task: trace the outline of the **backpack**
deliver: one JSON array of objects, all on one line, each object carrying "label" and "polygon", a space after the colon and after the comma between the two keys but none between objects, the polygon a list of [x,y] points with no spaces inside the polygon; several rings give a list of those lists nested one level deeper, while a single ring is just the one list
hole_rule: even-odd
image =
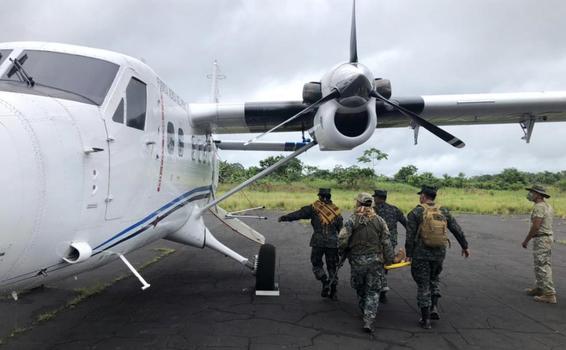
[{"label": "backpack", "polygon": [[421,205],[424,209],[422,224],[419,227],[419,233],[425,246],[431,248],[441,248],[445,247],[450,243],[447,234],[447,220],[440,210],[440,207],[436,205],[432,206],[425,205]]}]

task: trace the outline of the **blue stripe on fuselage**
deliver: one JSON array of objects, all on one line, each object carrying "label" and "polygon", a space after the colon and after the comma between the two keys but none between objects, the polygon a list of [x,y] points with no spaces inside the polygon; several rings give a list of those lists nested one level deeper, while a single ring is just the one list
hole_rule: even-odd
[{"label": "blue stripe on fuselage", "polygon": [[125,234],[131,230],[145,223],[162,212],[179,202],[195,193],[205,191],[211,191],[212,187],[210,186],[202,186],[204,187],[199,187],[187,192],[180,196],[174,199],[155,211],[136,223],[125,229],[109,239],[95,247],[93,251],[98,249]]}]

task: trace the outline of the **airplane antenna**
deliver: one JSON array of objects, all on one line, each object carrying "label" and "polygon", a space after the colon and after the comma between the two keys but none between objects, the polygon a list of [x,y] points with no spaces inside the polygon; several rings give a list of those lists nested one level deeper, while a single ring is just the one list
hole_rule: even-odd
[{"label": "airplane antenna", "polygon": [[212,80],[211,89],[211,102],[214,103],[218,103],[219,101],[219,97],[220,95],[218,85],[218,80],[221,80],[226,79],[226,75],[220,74],[220,70],[216,58],[213,62],[213,66],[212,73],[207,75],[207,78]]},{"label": "airplane antenna", "polygon": [[356,63],[358,62],[357,49],[356,26],[355,11],[355,0],[353,1],[352,16],[351,28],[350,47],[350,63]]}]

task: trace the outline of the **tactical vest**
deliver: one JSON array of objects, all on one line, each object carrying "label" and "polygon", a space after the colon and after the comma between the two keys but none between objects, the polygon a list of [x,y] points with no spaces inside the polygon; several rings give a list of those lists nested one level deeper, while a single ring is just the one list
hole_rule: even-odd
[{"label": "tactical vest", "polygon": [[421,238],[425,246],[431,248],[438,248],[445,247],[450,243],[447,235],[447,219],[440,210],[440,206],[436,205],[431,206],[427,205],[419,205],[424,208],[422,220],[418,230]]},{"label": "tactical vest", "polygon": [[381,234],[377,219],[375,218],[370,219],[365,217],[356,216],[354,220],[351,239],[349,245],[351,255],[381,254],[380,235]]}]

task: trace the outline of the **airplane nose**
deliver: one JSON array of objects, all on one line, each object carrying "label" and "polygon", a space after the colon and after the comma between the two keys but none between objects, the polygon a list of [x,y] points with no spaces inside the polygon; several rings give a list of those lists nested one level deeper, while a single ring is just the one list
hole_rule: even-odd
[{"label": "airplane nose", "polygon": [[0,201],[0,282],[5,276],[14,264],[19,254],[18,242],[20,237],[20,224],[23,219],[22,214],[22,193],[24,177],[18,159],[18,154],[15,141],[8,128],[9,122],[9,117],[2,116],[2,111],[0,107],[0,162],[2,169],[0,172],[0,193],[2,197],[2,201]]}]

